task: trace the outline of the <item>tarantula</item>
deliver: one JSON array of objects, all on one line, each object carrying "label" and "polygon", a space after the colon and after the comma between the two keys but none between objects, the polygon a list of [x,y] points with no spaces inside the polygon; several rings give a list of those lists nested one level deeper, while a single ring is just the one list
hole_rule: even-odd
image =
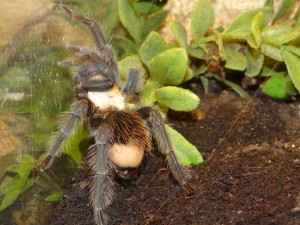
[{"label": "tarantula", "polygon": [[152,136],[156,140],[158,147],[162,154],[166,156],[167,163],[173,175],[186,192],[191,192],[194,190],[188,185],[187,181],[190,177],[190,173],[184,166],[180,165],[174,153],[164,126],[164,121],[157,109],[153,107],[145,107],[134,111],[126,108],[126,102],[130,95],[137,91],[138,86],[139,74],[138,70],[134,68],[130,70],[127,80],[120,91],[118,87],[119,83],[119,75],[117,64],[116,55],[112,47],[106,40],[99,26],[92,20],[77,14],[64,5],[60,5],[72,19],[86,26],[90,31],[97,46],[98,50],[74,46],[67,47],[67,49],[77,55],[70,61],[61,62],[61,65],[66,67],[79,66],[77,74],[74,78],[74,91],[75,99],[71,106],[71,111],[65,115],[60,125],[60,129],[56,135],[55,140],[48,149],[47,154],[41,164],[41,170],[47,169],[60,154],[62,145],[65,139],[73,133],[77,124],[83,122],[94,139],[95,143],[89,147],[87,160],[92,172],[91,180],[90,201],[94,209],[94,216],[95,220],[98,225],[106,224],[108,220],[105,210],[112,201],[114,196],[113,189],[112,175],[116,171],[125,171],[131,168],[136,168],[141,164],[143,157],[145,151],[150,151],[152,147]]}]

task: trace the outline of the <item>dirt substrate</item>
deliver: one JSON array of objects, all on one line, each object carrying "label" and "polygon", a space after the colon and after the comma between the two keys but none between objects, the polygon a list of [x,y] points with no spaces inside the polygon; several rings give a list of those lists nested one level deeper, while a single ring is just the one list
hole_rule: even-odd
[{"label": "dirt substrate", "polygon": [[[164,165],[164,159],[156,152],[151,156],[147,156],[140,171],[140,175],[137,179],[128,181],[120,180],[116,183],[117,196],[113,204],[109,206],[108,211],[111,218],[109,224],[198,224],[300,224],[300,99],[288,103],[275,101],[264,97],[256,98],[243,110],[249,102],[241,99],[234,94],[226,92],[217,95],[211,94],[201,97],[200,113],[206,112],[205,118],[197,121],[178,121],[173,118],[180,116],[173,113],[169,122],[191,142],[196,146],[205,158],[205,163],[191,168],[194,176],[190,183],[196,190],[195,195],[187,195],[175,181]],[[94,225],[92,211],[88,201],[88,178],[86,169],[80,168],[64,194],[64,198],[58,206],[52,225]],[[237,123],[235,123],[238,114],[240,116]],[[181,114],[181,119],[187,119]]]}]

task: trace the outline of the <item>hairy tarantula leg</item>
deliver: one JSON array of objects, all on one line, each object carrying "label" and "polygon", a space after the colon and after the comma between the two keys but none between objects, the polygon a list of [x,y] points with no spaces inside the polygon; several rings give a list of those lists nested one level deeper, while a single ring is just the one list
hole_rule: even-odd
[{"label": "hairy tarantula leg", "polygon": [[149,128],[153,135],[155,140],[157,141],[158,147],[162,154],[166,156],[167,163],[174,177],[179,183],[186,192],[191,194],[195,190],[186,182],[191,178],[190,171],[179,163],[172,148],[168,135],[165,128],[163,119],[158,111],[154,108],[149,107],[145,107],[138,110],[138,111],[147,122]]},{"label": "hairy tarantula leg", "polygon": [[127,98],[136,91],[137,91],[138,82],[139,78],[140,75],[138,70],[136,69],[131,69],[129,72],[128,77],[121,91],[126,97]]},{"label": "hairy tarantula leg", "polygon": [[81,101],[76,101],[72,104],[71,108],[71,112],[67,114],[67,116],[61,121],[60,128],[55,137],[54,142],[55,143],[51,144],[47,152],[47,155],[38,167],[41,169],[39,170],[44,170],[50,167],[54,160],[59,155],[61,151],[61,147],[63,142],[67,137],[73,133],[77,124],[87,112],[88,108],[88,103],[84,100],[79,100]]},{"label": "hairy tarantula leg", "polygon": [[106,91],[110,89],[114,86],[112,82],[109,80],[87,80],[89,81],[84,81],[82,82],[82,86],[83,90],[87,91],[87,92],[91,91],[96,92],[102,92]]},{"label": "hairy tarantula leg", "polygon": [[92,133],[95,139],[95,144],[91,147],[90,156],[89,154],[88,164],[93,171],[94,179],[93,184],[91,188],[90,201],[92,203],[94,210],[94,217],[97,225],[102,225],[106,224],[107,218],[104,211],[111,202],[113,197],[112,182],[110,178],[110,172],[111,163],[108,158],[109,158],[108,153],[109,142],[111,133],[107,125],[102,125],[95,130],[94,131],[92,127]]},{"label": "hairy tarantula leg", "polygon": [[[79,22],[87,26],[92,34],[98,48],[102,54],[100,58],[100,62],[98,59],[97,64],[104,64],[100,67],[104,68],[104,73],[108,79],[114,82],[114,84],[118,85],[119,83],[119,75],[117,65],[116,55],[111,45],[108,44],[103,34],[103,33],[99,27],[94,21],[83,16],[77,14],[65,5],[61,4],[60,7],[64,9],[70,17]],[[68,62],[61,64],[64,66],[72,66],[73,64],[69,62]],[[71,50],[77,51],[81,50],[78,48],[74,48]],[[90,54],[89,53],[87,53],[82,56]],[[90,61],[92,61],[92,57],[91,56]],[[96,54],[94,52],[94,55],[98,55]]]},{"label": "hairy tarantula leg", "polygon": [[107,43],[103,34],[101,30],[97,24],[92,20],[85,17],[77,14],[65,5],[61,4],[60,7],[64,9],[71,18],[87,26],[91,32],[93,36],[99,50],[102,50],[103,46],[107,44]]}]

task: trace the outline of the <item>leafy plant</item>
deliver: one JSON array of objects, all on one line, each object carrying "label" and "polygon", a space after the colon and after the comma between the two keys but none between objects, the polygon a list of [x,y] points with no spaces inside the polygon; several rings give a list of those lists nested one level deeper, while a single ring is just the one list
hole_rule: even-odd
[{"label": "leafy plant", "polygon": [[[132,49],[137,49],[148,35],[152,31],[156,29],[163,23],[167,16],[167,12],[164,10],[162,8],[167,1],[162,1],[158,2],[152,1],[141,1],[137,0],[131,1],[127,0],[123,1],[124,0],[118,0],[118,12],[120,20],[122,24],[129,34],[133,42],[126,38],[120,39],[122,45],[127,46],[127,50],[130,44]],[[136,51],[132,53],[137,53]]]},{"label": "leafy plant", "polygon": [[6,173],[14,174],[14,176],[9,176],[11,177],[10,181],[5,183],[0,186],[0,195],[2,199],[0,206],[0,211],[6,208],[13,203],[16,199],[21,193],[29,188],[34,184],[34,180],[29,178],[28,178],[30,173],[35,166],[36,165],[36,161],[32,156],[28,155],[24,155],[20,163],[6,168]]},{"label": "leafy plant", "polygon": [[62,191],[58,191],[58,192],[53,193],[46,197],[45,201],[50,202],[58,202],[62,199],[63,195],[63,192]]},{"label": "leafy plant", "polygon": [[[191,30],[195,42],[188,44],[186,31],[182,25],[175,21],[171,25],[172,31],[178,46],[184,47],[189,54],[190,61],[189,65],[191,70],[189,78],[198,77],[202,83],[206,92],[208,89],[209,79],[213,78],[228,86],[238,93],[242,97],[248,98],[249,96],[238,84],[226,79],[226,70],[234,70],[244,72],[245,76],[252,78],[263,76],[273,77],[263,84],[263,92],[271,96],[278,98],[286,98],[299,92],[300,90],[300,79],[298,75],[300,70],[297,65],[300,55],[299,41],[300,35],[299,22],[300,9],[297,10],[294,16],[290,16],[296,1],[283,0],[277,12],[274,14],[273,1],[267,1],[263,7],[246,11],[242,13],[225,29],[219,28],[213,31],[208,31],[214,20],[214,13],[212,5],[209,0],[198,0],[192,15]],[[285,67],[275,67],[273,66],[284,61]],[[263,71],[273,71],[268,74],[263,73]],[[281,72],[286,75],[275,75]],[[197,62],[197,67],[193,62]]]}]

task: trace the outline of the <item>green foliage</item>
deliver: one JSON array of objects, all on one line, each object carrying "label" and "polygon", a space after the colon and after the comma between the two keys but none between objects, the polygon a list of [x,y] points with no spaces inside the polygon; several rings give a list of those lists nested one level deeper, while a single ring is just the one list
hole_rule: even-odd
[{"label": "green foliage", "polygon": [[254,30],[261,26],[266,26],[270,21],[273,16],[274,10],[270,7],[261,7],[263,8],[254,9],[246,11],[240,14],[225,30],[222,35],[223,40],[240,41],[242,40],[247,41],[247,40],[249,36],[253,31]]},{"label": "green foliage", "polygon": [[150,76],[151,79],[154,80],[159,83],[166,85],[178,85],[182,83],[187,67],[188,58],[185,50],[181,48],[174,48],[167,50],[158,54],[151,59],[148,63],[147,65],[149,70]]},{"label": "green foliage", "polygon": [[63,195],[63,192],[62,191],[58,191],[58,192],[53,193],[46,197],[45,200],[45,201],[50,202],[58,202],[62,199]]},{"label": "green foliage", "polygon": [[[55,130],[56,124],[56,116],[62,112],[68,109],[73,90],[72,77],[68,71],[57,66],[57,62],[61,60],[65,57],[64,50],[56,46],[51,46],[42,42],[40,37],[30,32],[30,35],[23,33],[20,46],[14,46],[17,53],[13,58],[9,58],[10,55],[9,48],[6,57],[1,57],[1,65],[7,66],[1,68],[3,72],[0,77],[0,83],[1,113],[15,116],[27,122],[29,127],[24,128],[24,123],[13,125],[17,130],[18,139],[22,141],[23,145],[18,145],[17,154],[23,154],[22,161],[14,160],[20,163],[6,167],[5,176],[1,178],[0,192],[0,200],[1,198],[0,210],[4,209],[13,203],[22,192],[29,188],[34,184],[34,180],[29,177],[30,172],[36,167],[36,160],[28,154],[39,155],[45,151],[45,144],[51,133]],[[9,99],[2,101],[4,98],[12,93],[21,93],[23,97],[18,100],[13,100]],[[15,157],[13,154],[11,157],[18,158],[22,156]]]},{"label": "green foliage", "polygon": [[190,143],[179,133],[168,125],[164,125],[167,131],[170,138],[171,143],[174,149],[176,156],[181,164],[186,166],[199,164],[203,162],[203,159],[196,147],[194,146]]},{"label": "green foliage", "polygon": [[126,78],[131,68],[135,68],[139,71],[142,78],[145,79],[147,78],[147,73],[146,69],[143,64],[140,58],[136,55],[131,55],[124,58],[118,62],[119,71],[122,83],[125,83]]},{"label": "green foliage", "polygon": [[[114,27],[116,24],[118,20],[118,1],[110,1],[106,11],[103,18],[103,24],[105,24],[105,28],[107,31],[111,31]],[[98,5],[100,5],[99,3]]]},{"label": "green foliage", "polygon": [[120,19],[123,25],[134,40],[135,42],[140,43],[141,41],[141,37],[142,33],[141,28],[141,24],[139,19],[135,12],[134,7],[131,3],[130,1],[119,0],[118,2],[119,8],[119,13]]},{"label": "green foliage", "polygon": [[[275,67],[274,75],[283,69],[287,76],[284,80],[282,76],[271,79],[265,84],[263,92],[273,97],[284,98],[297,94],[300,90],[297,61],[299,61],[300,53],[300,15],[300,10],[298,9],[293,17],[290,16],[296,2],[293,0],[282,0],[281,5],[276,13],[273,7],[273,1],[267,0],[263,7],[246,11],[240,14],[228,27],[219,29],[214,31],[210,31],[210,27],[214,20],[214,14],[210,0],[198,0],[195,5],[195,9],[192,15],[191,29],[195,42],[188,44],[187,35],[185,29],[182,25],[175,21],[170,24],[177,45],[187,50],[188,56],[191,60],[188,64],[188,68],[193,71],[188,73],[188,79],[195,77],[199,77],[207,93],[210,79],[216,79],[232,89],[242,97],[249,98],[249,95],[238,84],[226,79],[226,69],[244,72],[245,75],[252,78],[259,76],[265,76],[261,73],[267,68],[271,71],[273,67],[272,64],[284,62],[286,69],[281,67]],[[198,65],[193,65],[194,59],[198,59],[196,61]],[[285,82],[286,84],[279,85],[280,82]]]},{"label": "green foliage", "polygon": [[245,72],[245,75],[249,77],[253,77],[258,75],[260,72],[262,68],[264,61],[264,54],[263,54],[258,50],[248,47],[247,50],[246,54],[247,64],[247,68]]},{"label": "green foliage", "polygon": [[294,87],[286,73],[287,72],[281,72],[272,75],[263,86],[262,91],[268,95],[279,99],[284,99],[295,93]]},{"label": "green foliage", "polygon": [[187,48],[188,46],[188,39],[186,31],[184,27],[177,21],[171,21],[170,26],[171,29],[177,44],[181,47],[183,48]]},{"label": "green foliage", "polygon": [[156,100],[161,104],[162,104],[174,110],[179,111],[190,111],[195,109],[199,105],[200,101],[197,95],[188,90],[183,89],[178,87],[170,86],[166,86],[160,88],[156,90],[155,95]]},{"label": "green foliage", "polygon": [[140,1],[118,0],[118,7],[119,17],[121,22],[124,27],[128,32],[138,47],[141,44],[145,38],[151,31],[157,29],[164,21],[166,19],[167,13],[166,11],[162,10],[164,3],[158,3],[151,1],[146,2]]},{"label": "green foliage", "polygon": [[89,136],[87,132],[82,124],[78,124],[80,125],[77,125],[76,129],[73,135],[69,136],[65,141],[62,150],[62,152],[66,154],[72,158],[76,164],[76,165],[80,165],[82,163],[83,159],[82,152],[81,154],[80,147],[80,143],[81,141],[89,138]]},{"label": "green foliage", "polygon": [[226,59],[225,68],[231,69],[233,70],[244,71],[247,67],[247,61],[246,56],[242,50],[241,51],[242,46],[237,43],[230,43],[226,45],[225,44],[224,48],[226,55]]},{"label": "green foliage", "polygon": [[144,64],[148,65],[148,64],[150,60],[151,59],[158,54],[170,48],[170,47],[166,42],[158,33],[153,31],[153,32],[150,33],[146,39],[142,44],[140,48],[139,53],[140,57]]},{"label": "green foliage", "polygon": [[191,29],[194,39],[195,37],[196,42],[201,42],[201,40],[206,33],[209,27],[213,24],[214,20],[214,13],[212,5],[210,0],[198,0],[195,6],[195,10],[192,14]]},{"label": "green foliage", "polygon": [[28,178],[29,175],[33,168],[35,167],[36,161],[32,156],[28,155],[24,155],[20,163],[6,168],[6,174],[10,173],[14,174],[14,175],[10,181],[0,186],[0,196],[3,197],[2,201],[0,205],[0,211],[1,211],[11,205],[21,193],[29,188],[33,185],[34,181],[34,180]]},{"label": "green foliage", "polygon": [[[289,75],[294,85],[299,92],[300,90],[300,78],[299,74],[300,74],[299,60],[300,54],[299,56],[300,50],[299,48],[293,48],[295,47],[289,48],[284,46],[283,48],[282,46],[282,52],[283,56],[288,72]],[[295,53],[297,54],[294,54]]]}]

